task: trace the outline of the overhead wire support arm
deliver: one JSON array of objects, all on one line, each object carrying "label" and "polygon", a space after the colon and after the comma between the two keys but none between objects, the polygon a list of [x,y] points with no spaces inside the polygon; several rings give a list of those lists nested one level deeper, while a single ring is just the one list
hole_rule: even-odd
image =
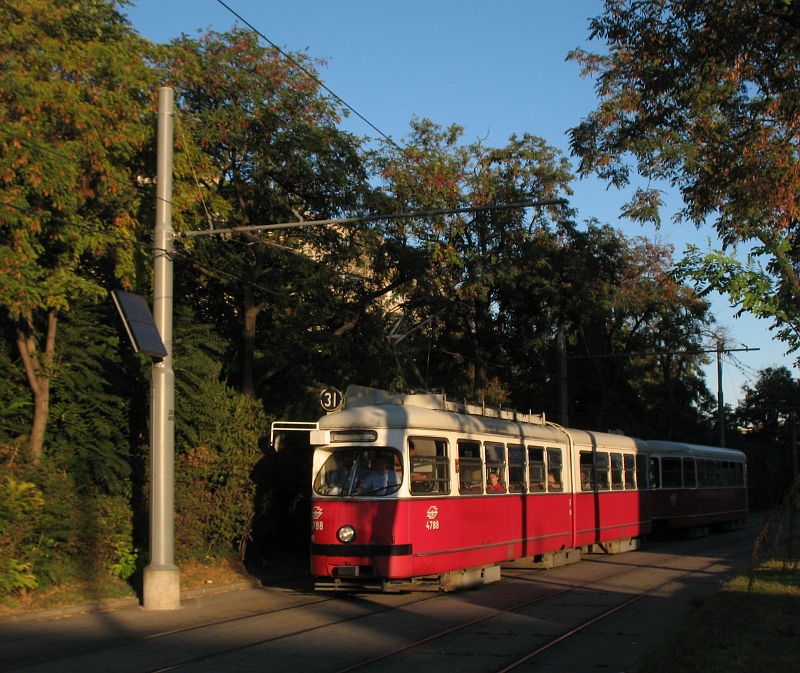
[{"label": "overhead wire support arm", "polygon": [[381,214],[319,220],[315,220],[263,225],[255,225],[218,229],[210,229],[179,232],[174,233],[176,238],[190,238],[190,237],[283,229],[299,227],[343,224],[351,224],[385,220],[407,219],[474,212],[480,212],[560,205],[567,205],[568,199],[557,199],[479,206],[400,213]]}]

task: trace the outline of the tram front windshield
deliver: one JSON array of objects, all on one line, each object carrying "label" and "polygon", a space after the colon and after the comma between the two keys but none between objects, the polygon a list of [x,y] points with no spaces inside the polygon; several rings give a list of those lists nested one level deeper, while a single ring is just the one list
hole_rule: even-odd
[{"label": "tram front windshield", "polygon": [[338,496],[385,496],[396,492],[402,482],[402,468],[399,456],[396,452],[388,449],[370,449],[342,448],[330,453],[314,479],[314,492],[319,495]]}]

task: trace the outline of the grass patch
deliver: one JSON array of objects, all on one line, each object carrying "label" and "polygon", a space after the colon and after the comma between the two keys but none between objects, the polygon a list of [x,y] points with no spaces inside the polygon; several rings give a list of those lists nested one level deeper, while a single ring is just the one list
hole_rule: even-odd
[{"label": "grass patch", "polygon": [[0,617],[30,612],[44,611],[90,604],[126,598],[135,597],[135,592],[131,585],[117,578],[108,577],[92,584],[80,582],[54,586],[43,589],[38,589],[28,592],[21,592],[0,599]]},{"label": "grass patch", "polygon": [[701,671],[705,673],[761,673],[796,670],[800,659],[800,572],[795,564],[785,564],[779,561],[768,561],[755,571],[753,583],[745,576],[737,578],[724,586],[721,592],[703,602],[686,623],[667,638],[658,649],[637,667],[636,673],[669,673]]}]

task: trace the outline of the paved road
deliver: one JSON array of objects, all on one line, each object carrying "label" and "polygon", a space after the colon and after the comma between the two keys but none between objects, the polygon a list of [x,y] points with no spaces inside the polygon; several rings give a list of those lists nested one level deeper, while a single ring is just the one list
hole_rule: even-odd
[{"label": "paved road", "polygon": [[444,594],[361,595],[344,598],[312,593],[311,581],[186,597],[178,611],[148,611],[129,603],[96,613],[69,612],[21,621],[0,620],[0,671],[55,673],[97,671],[123,673],[251,671],[337,673],[354,670],[393,672],[436,669],[438,673],[524,670],[545,665],[548,673],[606,670],[627,671],[688,615],[695,602],[718,590],[721,581],[744,569],[760,522],[752,520],[745,530],[693,540],[648,543],[642,550],[614,556],[590,555],[578,564],[550,570],[507,570],[503,581],[474,590]]}]

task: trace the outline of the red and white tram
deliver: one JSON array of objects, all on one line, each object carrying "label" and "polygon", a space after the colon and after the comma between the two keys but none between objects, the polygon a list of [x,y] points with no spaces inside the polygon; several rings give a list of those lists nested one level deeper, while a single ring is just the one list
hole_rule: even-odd
[{"label": "red and white tram", "polygon": [[394,394],[375,389],[349,386],[344,409],[327,414],[312,428],[313,480],[311,568],[319,589],[451,589],[499,580],[501,564],[556,564],[578,560],[582,550],[624,551],[633,548],[655,525],[688,526],[742,522],[747,512],[745,455],[736,451],[665,442],[646,442],[620,435],[565,429],[537,416],[451,403],[440,394]]}]

